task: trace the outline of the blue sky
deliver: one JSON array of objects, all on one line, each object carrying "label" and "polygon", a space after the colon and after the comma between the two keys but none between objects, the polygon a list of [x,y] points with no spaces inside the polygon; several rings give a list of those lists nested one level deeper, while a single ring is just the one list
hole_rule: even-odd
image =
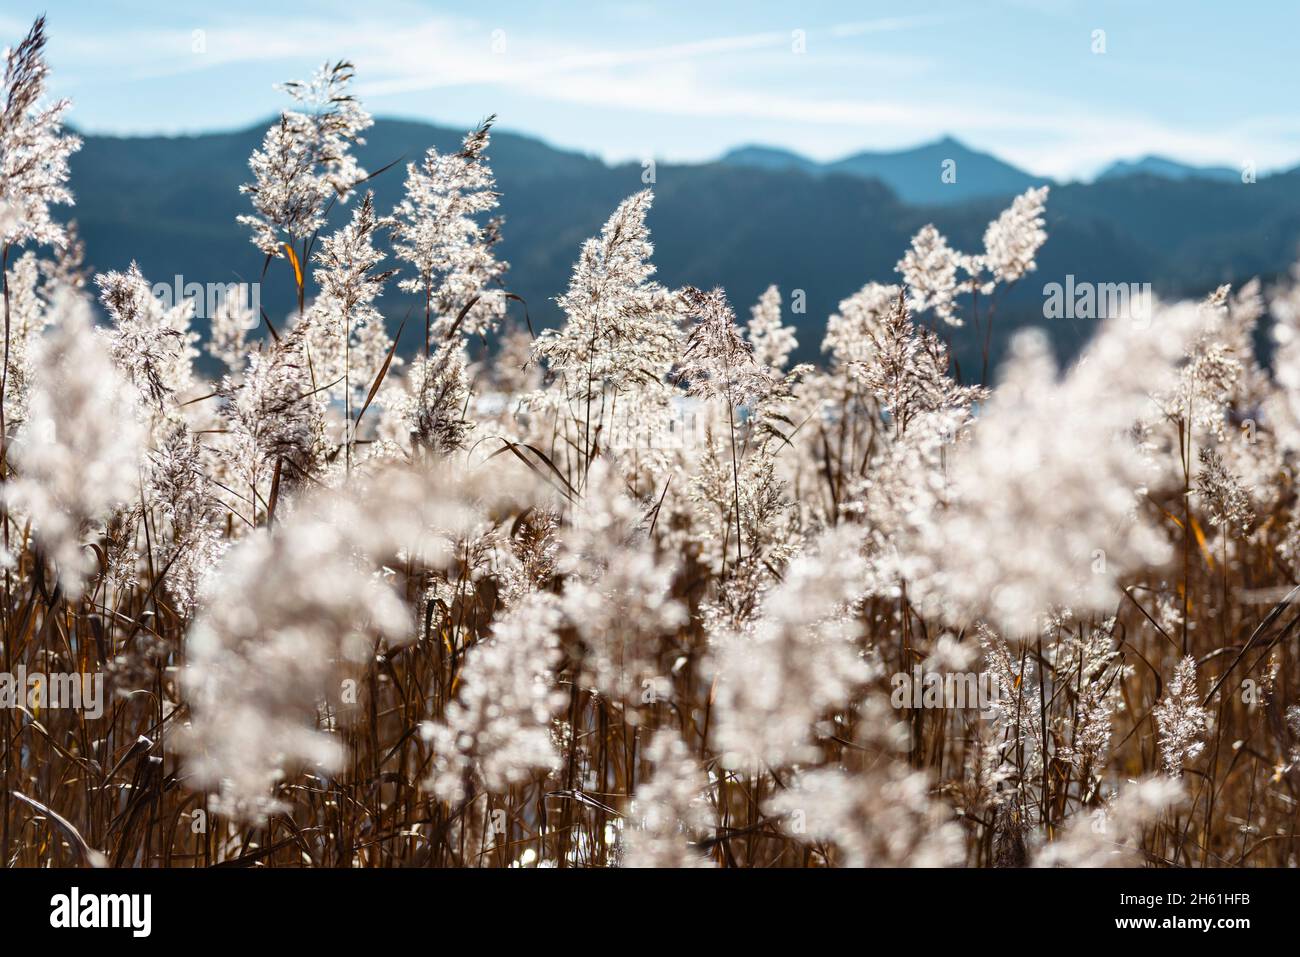
[{"label": "blue sky", "polygon": [[[1033,0],[870,2],[513,2],[316,1],[306,4],[53,0],[6,0],[0,19],[2,42],[16,43],[36,13],[47,12],[55,92],[75,100],[71,122],[90,132],[169,133],[235,128],[262,120],[285,104],[273,83],[306,76],[326,58],[349,58],[358,66],[358,90],[372,113],[467,126],[495,111],[502,127],[612,159],[704,160],[747,142],[773,144],[827,160],[859,150],[907,147],[948,133],[1035,172],[1065,178],[1090,175],[1110,160],[1160,152],[1186,161],[1272,169],[1300,164],[1300,111],[1295,110],[1294,43],[1300,28],[1300,5],[1290,0],[1251,3]],[[1094,53],[1094,31],[1104,31],[1105,53]]]}]

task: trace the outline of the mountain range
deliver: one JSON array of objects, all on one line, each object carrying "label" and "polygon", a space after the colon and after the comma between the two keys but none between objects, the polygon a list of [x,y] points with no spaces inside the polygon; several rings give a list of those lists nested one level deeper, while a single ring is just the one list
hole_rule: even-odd
[{"label": "mountain range", "polygon": [[[825,164],[783,148],[755,145],[739,147],[721,156],[720,163],[777,171],[795,170],[810,175],[844,174],[879,180],[887,185],[901,200],[914,205],[954,205],[974,199],[1012,195],[1034,186],[1056,185],[1052,179],[1031,174],[992,155],[971,149],[949,135],[936,141],[905,150],[857,153]],[[1229,167],[1195,166],[1160,156],[1148,155],[1134,161],[1116,160],[1095,176],[1096,181],[1142,175],[1171,180],[1204,179],[1220,182],[1240,182],[1241,171]]]},{"label": "mountain range", "polygon": [[777,171],[795,170],[814,175],[840,174],[878,180],[886,184],[904,202],[920,205],[948,205],[978,198],[1014,195],[1028,188],[1052,183],[1049,179],[1034,176],[991,155],[973,150],[951,137],[909,149],[889,152],[861,152],[830,163],[818,163],[796,153],[771,147],[751,146],[738,148],[724,155],[719,162]]},{"label": "mountain range", "polygon": [[[797,358],[816,361],[827,315],[870,279],[888,283],[915,230],[933,221],[958,249],[978,251],[986,225],[1016,192],[1045,181],[947,137],[927,146],[895,153],[862,153],[827,165],[759,146],[739,149],[710,164],[658,164],[653,175],[656,200],[649,219],[659,280],[669,285],[725,286],[741,321],[767,284],[804,292],[808,312],[793,317],[800,342]],[[1197,295],[1222,283],[1280,276],[1294,260],[1300,240],[1300,170],[1277,173],[1244,185],[1238,176],[1202,175],[1193,167],[1147,161],[1112,168],[1091,183],[1053,184],[1047,214],[1049,239],[1038,256],[1039,269],[998,302],[991,339],[969,326],[947,331],[965,379],[978,378],[998,360],[1010,332],[1027,323],[1045,324],[1061,355],[1068,356],[1092,333],[1092,320],[1043,320],[1043,285],[1073,274],[1076,282],[1151,282],[1158,296]],[[89,136],[72,161],[74,209],[94,269],[122,269],[135,259],[151,282],[258,281],[265,261],[235,218],[250,207],[237,188],[250,177],[246,160],[266,129],[260,125],[239,131],[172,137]],[[641,164],[610,164],[518,134],[495,132],[489,153],[506,219],[499,254],[510,263],[508,286],[523,299],[534,329],[557,323],[561,317],[551,298],[564,291],[582,240],[596,234],[619,200],[646,186]],[[380,118],[357,153],[367,170],[397,164],[369,182],[381,210],[392,208],[402,195],[403,167],[433,145],[441,151],[458,149],[462,132],[419,122]],[[293,309],[293,284],[286,264],[275,262],[263,280],[262,305],[274,320]],[[391,287],[384,300],[393,324],[415,304]],[[938,174],[943,159],[956,160],[957,182],[945,185]],[[335,210],[333,223],[341,222],[349,211]]]},{"label": "mountain range", "polygon": [[1114,178],[1143,174],[1174,180],[1197,179],[1206,179],[1221,182],[1236,183],[1241,181],[1241,171],[1230,167],[1198,166],[1184,164],[1166,157],[1148,155],[1136,161],[1118,160],[1108,166],[1098,175],[1097,179]]}]

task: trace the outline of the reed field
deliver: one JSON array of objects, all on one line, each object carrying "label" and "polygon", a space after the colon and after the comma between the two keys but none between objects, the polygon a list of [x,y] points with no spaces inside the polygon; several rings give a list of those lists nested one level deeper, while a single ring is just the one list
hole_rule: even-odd
[{"label": "reed field", "polygon": [[[193,300],[162,301],[139,268],[95,273],[86,266],[66,178],[79,143],[47,89],[43,20],[7,48],[0,100],[0,240],[3,252],[2,595],[0,858],[6,867],[1079,867],[1292,867],[1300,853],[1300,707],[1297,703],[1300,529],[1293,473],[1300,453],[1300,282],[1252,282],[1187,302],[1130,302],[1101,319],[1081,356],[1062,367],[1039,329],[1022,329],[986,384],[958,372],[948,353],[954,329],[985,338],[1007,289],[1032,280],[1051,194],[1030,188],[988,224],[981,249],[956,250],[934,226],[919,230],[892,275],[872,276],[828,318],[819,363],[793,365],[800,291],[771,288],[754,304],[733,302],[724,289],[668,288],[655,279],[651,189],[633,190],[574,254],[559,327],[538,328],[498,253],[510,206],[491,173],[492,119],[467,132],[461,150],[364,170],[353,154],[371,123],[346,60],[283,88],[285,110],[250,159],[241,230],[265,257],[261,285],[296,291],[297,309],[272,316],[231,295],[198,317]],[[405,181],[404,201],[379,209],[368,187],[379,177]],[[420,306],[386,310],[401,292]]]}]

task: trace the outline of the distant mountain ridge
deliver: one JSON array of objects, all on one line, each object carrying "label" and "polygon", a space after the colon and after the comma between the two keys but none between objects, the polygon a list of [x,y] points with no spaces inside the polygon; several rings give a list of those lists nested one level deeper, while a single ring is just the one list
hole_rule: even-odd
[{"label": "distant mountain ridge", "polygon": [[1109,165],[1098,175],[1096,179],[1106,179],[1137,175],[1148,175],[1175,180],[1197,178],[1223,182],[1236,182],[1240,180],[1241,171],[1228,167],[1196,166],[1155,155],[1148,155],[1134,161],[1118,160]]},{"label": "distant mountain ridge", "polygon": [[946,136],[937,141],[898,151],[864,151],[827,163],[820,163],[787,150],[760,146],[741,147],[725,154],[720,161],[725,164],[750,166],[772,170],[796,169],[814,175],[842,174],[880,180],[905,202],[921,205],[947,205],[986,197],[1015,195],[1030,187],[1052,184],[1050,179],[1032,175],[989,154],[973,150],[950,136]]},{"label": "distant mountain ridge", "polygon": [[[971,149],[949,135],[934,142],[898,151],[868,151],[823,163],[782,148],[759,145],[742,146],[728,151],[719,159],[720,163],[773,170],[797,170],[814,176],[840,173],[878,179],[905,201],[921,205],[947,205],[985,197],[1013,195],[1033,186],[1052,185],[1052,178],[1036,176],[990,154]],[[1094,177],[1092,182],[1135,176],[1149,176],[1176,181],[1199,179],[1228,183],[1241,181],[1241,171],[1231,167],[1194,165],[1158,155],[1147,155],[1135,160],[1115,160]],[[944,181],[943,172],[948,161],[953,161],[951,181]]]},{"label": "distant mountain ridge", "polygon": [[[793,290],[802,290],[807,312],[794,316],[801,360],[817,360],[826,319],[843,300],[869,281],[897,282],[895,267],[918,228],[932,221],[961,250],[979,251],[985,227],[1023,182],[959,153],[958,183],[985,195],[939,205],[910,202],[882,179],[891,169],[877,154],[860,154],[837,163],[843,168],[813,175],[790,164],[751,162],[657,165],[650,219],[657,278],[667,285],[724,286],[741,320],[768,283],[779,284],[788,304]],[[1047,206],[1048,241],[1038,256],[1039,268],[998,302],[989,363],[993,369],[1010,332],[1028,323],[1044,324],[1042,286],[1073,274],[1077,282],[1152,282],[1158,296],[1202,294],[1220,283],[1283,275],[1295,258],[1300,238],[1300,170],[1261,177],[1256,184],[1135,174],[1054,186]],[[237,187],[249,179],[247,155],[262,142],[263,124],[243,130],[194,136],[124,138],[90,135],[71,162],[76,217],[96,270],[121,269],[136,259],[150,281],[171,283],[176,274],[197,282],[262,281],[262,302],[272,320],[280,323],[293,309],[292,279],[284,262],[273,262],[263,278],[264,259],[235,218],[250,208]],[[489,152],[505,218],[500,254],[510,263],[507,286],[523,298],[534,329],[557,324],[562,318],[552,299],[566,289],[582,241],[596,234],[620,199],[646,186],[641,163],[611,164],[525,136],[495,131]],[[431,145],[443,151],[458,149],[463,132],[414,121],[379,119],[358,156],[369,171],[398,163],[366,184],[386,212],[402,197],[405,163],[418,160]],[[983,334],[969,326],[946,331],[966,377],[978,377],[984,367]],[[1048,330],[1063,355],[1091,336],[1093,323],[1057,321]],[[380,303],[395,325],[415,301],[390,286]],[[930,176],[937,156],[955,149],[943,141],[908,153]],[[351,213],[335,209],[333,226]],[[414,346],[409,330],[401,351]]]}]

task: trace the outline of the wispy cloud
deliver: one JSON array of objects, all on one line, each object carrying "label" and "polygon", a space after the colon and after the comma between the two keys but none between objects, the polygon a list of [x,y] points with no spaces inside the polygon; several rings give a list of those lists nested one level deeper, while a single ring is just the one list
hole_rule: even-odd
[{"label": "wispy cloud", "polygon": [[929,15],[903,17],[885,18],[836,24],[830,28],[830,35],[841,38],[877,33],[890,32],[943,23],[943,17]]},{"label": "wispy cloud", "polygon": [[[829,4],[819,22],[805,11],[756,9],[746,18],[672,15],[640,2],[595,6],[588,21],[571,11],[541,14],[505,6],[434,14],[416,3],[374,3],[365,8],[323,0],[317,15],[289,17],[270,9],[184,11],[184,2],[147,24],[127,18],[90,22],[64,16],[52,31],[51,48],[61,89],[90,104],[77,112],[78,122],[111,129],[113,120],[96,121],[96,108],[116,108],[94,97],[101,83],[136,85],[140,96],[154,98],[127,121],[181,125],[175,117],[161,117],[169,102],[163,79],[185,85],[187,103],[202,102],[206,84],[215,100],[241,64],[282,79],[301,76],[325,59],[349,58],[358,67],[358,91],[374,111],[447,120],[449,104],[482,103],[483,112],[509,102],[521,107],[513,125],[544,136],[565,108],[583,105],[596,121],[581,147],[626,160],[634,137],[667,158],[700,159],[702,150],[764,138],[822,159],[859,149],[903,146],[949,133],[1036,171],[1057,177],[1084,174],[1114,158],[1158,151],[1195,162],[1255,162],[1261,169],[1288,164],[1300,153],[1300,128],[1276,101],[1211,112],[1181,109],[1164,78],[1192,63],[1144,40],[1112,13],[1107,20],[1119,54],[1071,62],[1069,50],[1087,50],[1077,6],[1056,0],[1007,1],[977,15],[958,5],[941,3],[918,15],[895,8],[895,15],[853,20]],[[268,92],[246,106],[241,121],[265,115],[278,101]],[[7,11],[0,19],[6,37],[18,37],[27,25]],[[212,122],[190,109],[182,122],[188,130],[207,128]],[[617,120],[623,139],[601,141],[601,128]],[[727,31],[737,19],[756,28]],[[441,90],[436,102],[421,95]]]}]

